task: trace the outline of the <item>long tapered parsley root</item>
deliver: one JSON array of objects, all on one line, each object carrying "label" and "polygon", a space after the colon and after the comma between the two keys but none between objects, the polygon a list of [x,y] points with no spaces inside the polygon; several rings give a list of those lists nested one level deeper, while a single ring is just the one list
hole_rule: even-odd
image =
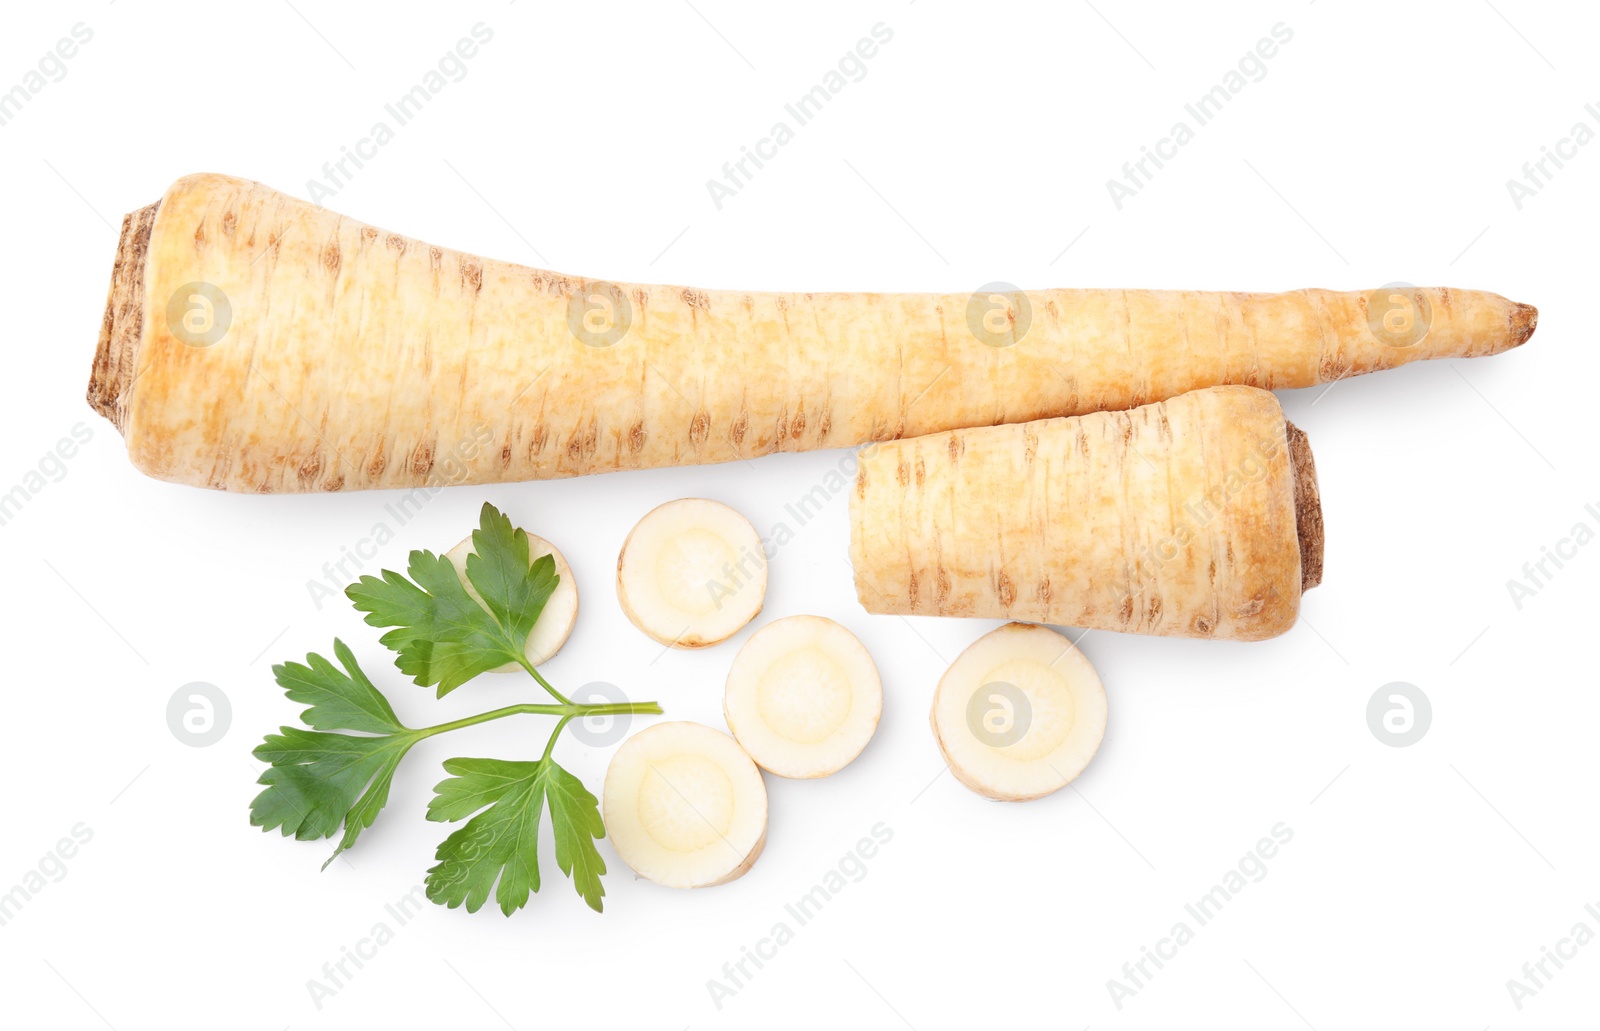
[{"label": "long tapered parsley root", "polygon": [[667,722],[652,726],[627,740],[614,755],[604,781],[603,806],[605,824],[619,858],[642,877],[669,887],[694,888],[726,883],[748,872],[765,845],[768,801],[761,772],[735,740],[720,731],[691,722]]},{"label": "long tapered parsley root", "polygon": [[882,687],[877,668],[861,641],[835,621],[814,615],[797,615],[773,621],[752,634],[737,654],[728,675],[724,699],[724,716],[736,740],[759,766],[781,777],[816,778],[832,775],[855,759],[872,738],[882,713]]},{"label": "long tapered parsley root", "polygon": [[[482,672],[502,670],[506,664],[526,669],[555,701],[512,705],[420,729],[405,726],[341,640],[333,644],[339,668],[318,654],[274,667],[274,675],[291,700],[308,706],[300,715],[305,727],[282,727],[254,751],[269,767],[258,779],[264,788],[251,803],[251,824],[306,840],[343,834],[331,860],[353,845],[387,802],[395,771],[412,746],[428,737],[515,715],[557,716],[542,757],[535,762],[474,758],[452,758],[428,808],[429,820],[465,823],[440,845],[426,881],[427,896],[436,903],[476,911],[492,896],[508,917],[539,889],[538,831],[548,811],[556,864],[592,909],[602,910],[604,863],[594,842],[605,835],[597,798],[551,757],[562,730],[574,719],[662,712],[655,702],[572,703],[545,680],[535,667],[564,641],[576,610],[576,593],[561,591],[571,574],[559,552],[485,503],[477,532],[447,555],[415,550],[407,563],[411,579],[391,571],[363,578],[346,592],[372,625],[392,628],[381,641],[396,652],[396,665],[422,686],[437,686],[440,696]],[[541,636],[546,620],[555,629]]]},{"label": "long tapered parsley root", "polygon": [[937,743],[950,770],[959,781],[979,794],[1001,801],[1027,801],[1052,793],[1076,778],[1096,753],[1105,732],[1107,709],[1105,690],[1093,667],[1066,637],[1046,627],[1012,622],[983,636],[958,656],[938,683],[929,717]]},{"label": "long tapered parsley root", "polygon": [[208,174],[181,178],[159,202],[125,219],[89,390],[89,402],[122,430],[133,465],[158,479],[249,493],[326,491],[539,479],[616,470],[708,463],[1141,405],[1218,383],[1303,387],[1425,359],[1491,355],[1519,345],[1533,333],[1537,311],[1488,292],[1435,288],[1343,292],[1313,289],[1278,294],[1057,289],[997,294],[764,293],[607,283],[480,258],[377,229],[247,180]]},{"label": "long tapered parsley root", "polygon": [[621,607],[633,624],[656,641],[676,648],[701,648],[732,636],[762,610],[767,584],[767,560],[759,536],[747,518],[722,503],[698,498],[685,498],[665,503],[647,513],[627,536],[618,558],[617,589]]},{"label": "long tapered parsley root", "polygon": [[851,503],[851,556],[859,601],[869,612],[989,617],[1139,633],[1255,641],[1286,632],[1296,621],[1302,591],[1321,580],[1323,523],[1309,446],[1268,391],[1238,385],[1206,389],[1129,411],[966,430],[876,445],[863,451]]}]

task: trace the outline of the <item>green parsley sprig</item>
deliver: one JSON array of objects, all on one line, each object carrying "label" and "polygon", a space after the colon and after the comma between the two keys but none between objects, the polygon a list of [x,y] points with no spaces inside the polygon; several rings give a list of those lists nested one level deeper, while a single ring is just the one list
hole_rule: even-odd
[{"label": "green parsley sprig", "polygon": [[439,698],[484,672],[510,662],[521,664],[556,701],[552,704],[517,704],[424,728],[405,727],[341,640],[333,641],[338,666],[318,654],[272,667],[289,700],[309,706],[299,716],[304,727],[282,727],[254,750],[255,757],[270,764],[257,781],[265,788],[251,803],[251,824],[305,841],[344,834],[324,866],[353,845],[386,804],[395,771],[414,744],[435,735],[517,714],[553,715],[560,718],[537,762],[458,757],[443,764],[450,777],[436,785],[426,818],[440,822],[468,821],[441,844],[426,878],[427,897],[438,903],[477,912],[492,892],[506,916],[524,906],[540,885],[537,851],[539,825],[548,807],[558,866],[593,910],[602,911],[604,862],[594,843],[605,835],[597,798],[551,757],[557,739],[570,720],[587,717],[662,713],[656,702],[575,704],[549,684],[525,656],[526,639],[559,581],[550,555],[530,563],[528,535],[490,504],[484,504],[465,575],[482,602],[468,593],[449,558],[425,550],[410,553],[407,577],[386,569],[380,577],[364,576],[345,592],[370,625],[391,628],[380,640],[396,653],[396,666],[421,686],[436,687]]}]

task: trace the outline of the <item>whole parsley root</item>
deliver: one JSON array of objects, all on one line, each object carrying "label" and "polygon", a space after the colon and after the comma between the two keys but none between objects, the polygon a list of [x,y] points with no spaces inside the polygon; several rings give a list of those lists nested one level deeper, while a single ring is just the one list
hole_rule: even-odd
[{"label": "whole parsley root", "polygon": [[459,758],[449,760],[426,815],[431,821],[466,822],[441,844],[426,879],[426,895],[435,902],[476,912],[492,895],[506,916],[521,908],[541,885],[536,844],[546,809],[554,835],[556,864],[592,909],[602,910],[604,862],[594,843],[606,835],[597,798],[552,758],[557,738],[572,719],[662,713],[656,702],[584,704],[573,703],[547,682],[531,662],[528,644],[550,599],[562,597],[554,554],[530,559],[531,537],[486,503],[460,575],[449,557],[414,550],[408,566],[412,580],[386,569],[380,577],[364,577],[346,592],[374,625],[393,628],[381,640],[397,653],[396,665],[419,685],[436,687],[440,696],[478,675],[512,663],[527,670],[556,701],[511,705],[441,724],[413,729],[401,723],[387,699],[371,682],[343,641],[334,640],[335,663],[313,652],[302,662],[274,665],[274,676],[292,701],[306,705],[299,727],[282,727],[253,752],[269,766],[258,779],[264,788],[251,803],[251,824],[306,840],[343,835],[324,867],[355,842],[386,804],[395,771],[412,746],[428,737],[517,714],[555,716],[559,718],[538,761]]},{"label": "whole parsley root", "polygon": [[1057,289],[946,294],[766,293],[607,283],[485,259],[377,229],[247,180],[208,174],[181,178],[160,201],[126,218],[89,390],[90,405],[118,425],[134,466],[157,479],[247,493],[306,492],[542,479],[608,471],[709,463],[1141,405],[1220,383],[1302,388],[1422,359],[1491,355],[1519,345],[1533,332],[1537,311],[1491,293],[1441,288],[1266,293]]},{"label": "whole parsley root", "polygon": [[988,617],[1147,634],[1258,641],[1287,631],[1296,621],[1302,592],[1321,581],[1323,528],[1314,465],[1305,435],[1286,421],[1274,394],[1250,387],[1228,386],[1202,390],[1134,410],[960,431],[886,443],[863,450],[851,503],[851,558],[859,601],[871,613]]}]

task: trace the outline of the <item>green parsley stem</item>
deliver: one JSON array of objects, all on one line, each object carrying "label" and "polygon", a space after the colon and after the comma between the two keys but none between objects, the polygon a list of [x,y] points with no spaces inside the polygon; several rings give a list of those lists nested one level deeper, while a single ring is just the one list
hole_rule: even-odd
[{"label": "green parsley stem", "polygon": [[545,690],[563,704],[571,704],[570,700],[562,694],[542,676],[534,665],[528,661],[525,655],[519,655],[517,659],[520,663]]},{"label": "green parsley stem", "polygon": [[508,706],[449,722],[419,729],[415,732],[421,737],[427,737],[513,715],[523,714],[554,715],[563,717],[556,730],[557,734],[573,718],[630,714],[657,715],[663,712],[656,702],[633,703],[629,702],[588,705],[567,702],[562,704],[541,704],[525,703]]},{"label": "green parsley stem", "polygon": [[556,742],[564,728],[570,720],[574,718],[573,716],[564,716],[558,723],[551,734],[548,740],[542,757],[541,762],[549,760]]}]

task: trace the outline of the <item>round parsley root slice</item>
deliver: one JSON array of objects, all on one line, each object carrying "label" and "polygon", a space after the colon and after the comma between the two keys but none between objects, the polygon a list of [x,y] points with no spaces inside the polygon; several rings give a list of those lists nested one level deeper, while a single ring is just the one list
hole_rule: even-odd
[{"label": "round parsley root slice", "polygon": [[634,625],[661,644],[682,648],[700,648],[725,640],[749,622],[762,608],[767,582],[767,562],[758,534],[746,518],[722,503],[690,497],[670,502],[649,511],[628,535],[618,559],[617,588],[622,609]]},{"label": "round parsley root slice", "polygon": [[882,712],[881,677],[867,650],[851,632],[830,619],[813,615],[798,615],[775,620],[754,633],[736,655],[728,677],[724,702],[725,718],[739,744],[760,767],[781,777],[810,779],[832,775],[857,757],[874,734]]},{"label": "round parsley root slice", "polygon": [[765,845],[768,802],[762,775],[745,751],[728,735],[698,723],[677,721],[656,724],[629,739],[618,749],[609,766],[603,789],[603,822],[619,857],[639,875],[663,886],[690,888],[726,883],[746,873]]},{"label": "round parsley root slice", "polygon": [[1001,801],[1025,801],[1051,794],[1077,777],[1096,753],[1104,734],[1108,709],[1103,685],[1091,664],[1065,636],[1041,625],[1010,623],[979,638],[956,659],[938,683],[931,712],[932,728],[945,760],[955,777],[975,792]]},{"label": "round parsley root slice", "polygon": [[[551,659],[567,641],[576,622],[578,610],[578,592],[571,569],[561,552],[543,538],[528,533],[530,565],[547,554],[553,557],[559,581],[525,641],[525,654],[531,664],[537,666]],[[471,535],[446,552],[467,591],[474,599],[482,603],[481,597],[467,578],[466,565],[468,555],[474,553]],[[512,672],[521,668],[517,663],[508,663],[495,668],[491,672]]]}]

